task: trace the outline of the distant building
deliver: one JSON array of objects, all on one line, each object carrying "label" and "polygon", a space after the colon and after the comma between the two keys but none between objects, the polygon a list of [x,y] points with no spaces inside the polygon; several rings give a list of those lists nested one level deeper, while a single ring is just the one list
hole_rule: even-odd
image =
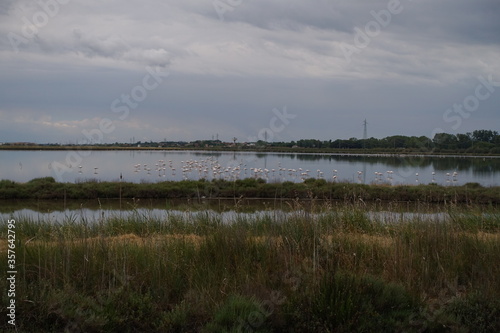
[{"label": "distant building", "polygon": [[6,143],[6,145],[17,146],[36,146],[37,144],[30,142],[13,142],[11,143]]}]

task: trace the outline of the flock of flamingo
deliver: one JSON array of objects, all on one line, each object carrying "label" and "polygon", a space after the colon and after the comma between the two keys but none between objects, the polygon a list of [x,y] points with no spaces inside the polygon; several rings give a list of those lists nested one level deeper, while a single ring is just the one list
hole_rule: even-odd
[{"label": "flock of flamingo", "polygon": [[[231,181],[247,178],[263,179],[267,181],[279,182],[288,181],[296,182],[305,180],[309,178],[324,179],[335,182],[339,181],[338,170],[334,169],[329,176],[325,177],[324,172],[319,169],[314,172],[310,170],[301,168],[295,169],[282,167],[279,161],[277,168],[257,168],[247,167],[246,163],[242,159],[239,163],[233,162],[224,167],[213,157],[209,157],[205,159],[181,161],[181,166],[180,170],[182,179],[186,180],[191,179],[204,179],[208,180],[217,179],[221,179]],[[172,160],[159,160],[154,164],[134,164],[134,173],[144,172],[149,176],[157,174],[159,178],[165,178],[169,177],[176,178],[178,170],[175,168]],[[394,181],[394,171],[388,170],[385,177],[383,172],[374,172],[375,177],[372,181],[376,184],[388,183],[393,185]],[[458,182],[458,172],[445,172],[445,182],[448,184]],[[357,171],[357,183],[364,183],[364,171]],[[436,172],[432,171],[432,183],[436,183]],[[415,175],[415,183],[420,183],[418,171]],[[80,164],[78,173],[83,174],[83,168]],[[94,166],[94,174],[97,175],[99,168]],[[121,173],[119,178],[122,179]]]},{"label": "flock of flamingo", "polygon": [[[205,180],[220,179],[231,181],[247,178],[261,178],[267,181],[290,181],[294,182],[303,181],[309,178],[323,179],[335,182],[339,181],[338,169],[331,170],[330,174],[326,176],[322,170],[318,169],[315,171],[299,168],[298,169],[282,167],[280,162],[278,162],[277,168],[264,168],[248,167],[244,161],[230,163],[226,166],[221,165],[218,160],[213,157],[209,157],[205,159],[181,161],[181,166],[178,171],[172,160],[159,160],[153,164],[134,164],[133,169],[134,173],[145,173],[149,176],[157,174],[158,178],[169,178],[176,179],[179,172],[183,180],[194,179],[207,179]],[[383,172],[374,172],[375,177],[372,181],[377,184],[385,183],[394,184],[395,172],[391,170],[387,170],[385,178]],[[458,172],[444,174],[446,183],[457,183]],[[365,176],[363,171],[357,171],[357,183],[363,183]],[[432,171],[432,183],[436,183],[436,172]],[[419,184],[419,173],[415,173],[415,182]],[[98,174],[98,168],[94,167],[94,174]],[[79,166],[80,172],[83,167]]]},{"label": "flock of flamingo", "polygon": [[[283,168],[278,162],[278,168],[274,169],[260,168],[248,168],[246,164],[242,161],[238,164],[234,163],[224,168],[215,158],[209,157],[206,159],[181,161],[181,166],[180,171],[184,180],[191,179],[205,179],[209,180],[214,179],[235,180],[247,178],[261,178],[267,180],[304,180],[311,177],[310,170],[296,169],[289,169]],[[134,173],[145,172],[150,176],[153,172],[158,174],[159,177],[167,177],[167,171],[174,178],[177,174],[177,170],[173,165],[173,160],[166,161],[160,160],[153,165],[139,164],[134,165]],[[324,173],[317,169],[317,177],[322,178]]]}]

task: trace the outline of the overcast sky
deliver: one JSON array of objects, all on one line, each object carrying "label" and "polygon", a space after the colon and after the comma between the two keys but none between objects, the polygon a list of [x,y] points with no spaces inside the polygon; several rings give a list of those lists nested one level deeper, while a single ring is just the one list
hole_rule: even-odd
[{"label": "overcast sky", "polygon": [[431,137],[434,132],[463,133],[477,129],[500,130],[500,0],[369,0],[363,1],[309,0],[0,0],[0,142],[19,141],[73,143],[83,141],[86,133],[96,141],[113,142],[210,139],[217,134],[222,141],[236,137],[241,142],[261,138],[267,130],[267,140],[362,138],[364,118],[368,123],[368,135],[379,138],[399,134]]}]

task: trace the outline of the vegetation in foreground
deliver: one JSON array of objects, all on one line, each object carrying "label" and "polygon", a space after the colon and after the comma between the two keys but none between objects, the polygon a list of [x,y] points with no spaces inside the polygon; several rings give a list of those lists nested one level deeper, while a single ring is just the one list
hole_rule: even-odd
[{"label": "vegetation in foreground", "polygon": [[[116,217],[91,221],[75,217],[60,223],[16,218],[17,287],[16,292],[18,329],[27,332],[145,332],[425,332],[500,332],[500,219],[498,210],[485,214],[482,207],[452,214],[447,222],[432,222],[423,215],[411,221],[389,224],[368,219],[360,204],[346,205],[344,210],[332,212],[328,206],[305,208],[296,200],[293,214],[284,219],[272,213],[250,218],[237,216],[229,223],[222,223],[220,214],[214,213],[158,218],[138,213],[126,219]],[[0,229],[2,236],[0,263],[6,268],[7,223],[2,221]],[[7,294],[2,292],[0,315],[6,319]],[[7,290],[7,280],[1,278],[0,289]],[[3,320],[0,327],[5,330],[8,324]]]},{"label": "vegetation in foreground", "polygon": [[33,179],[26,183],[19,183],[8,180],[0,180],[0,199],[62,199],[135,198],[167,199],[186,198],[202,199],[207,198],[254,198],[277,199],[309,199],[313,198],[331,200],[339,200],[348,202],[365,201],[406,201],[435,203],[500,204],[500,187],[484,187],[476,183],[471,183],[461,186],[442,186],[433,184],[425,185],[402,185],[394,186],[328,182],[323,179],[308,179],[301,183],[286,182],[278,183],[267,183],[263,180],[250,178],[236,181],[215,180],[211,181],[199,180],[169,181],[154,183],[105,182],[91,181],[77,183],[58,183],[51,177]]}]

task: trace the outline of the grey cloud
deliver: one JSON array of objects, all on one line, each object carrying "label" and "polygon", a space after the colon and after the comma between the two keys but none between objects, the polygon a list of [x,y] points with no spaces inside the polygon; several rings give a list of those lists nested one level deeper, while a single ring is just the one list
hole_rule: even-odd
[{"label": "grey cloud", "polygon": [[[493,43],[498,44],[500,40],[498,33],[500,29],[500,3],[496,0],[487,0],[471,1],[467,0],[419,1],[399,0],[403,11],[399,16],[393,16],[390,25],[385,30],[412,35],[423,35],[430,39],[439,39],[479,43]],[[354,34],[354,28],[358,27],[363,28],[366,23],[374,19],[369,12],[387,9],[389,0],[380,0],[365,2],[316,0],[308,1],[275,1],[253,0],[251,1],[242,1],[242,4],[225,13],[224,18],[226,22],[242,22],[262,28],[269,29],[280,29],[296,31],[308,27],[336,31],[350,34]],[[212,13],[212,17],[218,17]]]},{"label": "grey cloud", "polygon": [[412,38],[420,39],[424,38],[428,41],[434,41],[442,43],[453,42],[453,43],[492,44],[500,44],[500,38],[498,32],[500,29],[500,2],[493,0],[480,0],[476,1],[462,0],[444,0],[442,1],[423,1],[407,3],[401,1],[407,8],[399,17],[395,17],[394,21],[388,29],[397,31],[402,35]]},{"label": "grey cloud", "polygon": [[130,47],[122,40],[113,36],[89,36],[85,34],[79,29],[73,29],[73,36],[75,40],[75,51],[79,51],[83,53],[89,57],[100,56],[112,58],[120,58]]},{"label": "grey cloud", "polygon": [[[19,123],[13,124],[5,114],[24,113],[37,119],[50,116],[54,122],[67,122],[104,117],[117,118],[110,110],[111,102],[140,84],[147,73],[143,66],[168,66],[171,75],[130,113],[130,123],[117,123],[116,138],[127,142],[130,136],[178,140],[207,138],[216,133],[243,138],[257,135],[260,130],[269,125],[273,109],[285,106],[297,117],[281,135],[285,139],[361,137],[363,119],[368,118],[370,135],[381,137],[394,134],[429,135],[435,125],[449,130],[443,119],[444,111],[474,91],[478,76],[493,73],[496,81],[500,81],[499,47],[500,16],[498,0],[421,0],[417,1],[401,0],[404,9],[347,64],[339,46],[340,42],[353,43],[356,27],[362,28],[372,17],[369,11],[386,9],[389,0],[363,1],[299,0],[244,0],[220,21],[211,0],[197,1],[123,1],[73,0],[16,55],[3,38],[0,53],[0,114],[5,116],[0,126],[1,133],[23,141],[10,127],[27,136],[36,133],[31,141],[47,141],[66,132],[44,132]],[[463,130],[488,128],[498,123],[497,107],[500,97],[500,89],[463,123]],[[19,31],[21,22],[14,10],[18,3],[37,4],[32,1],[2,1],[0,7],[0,35],[5,36],[10,31]]]},{"label": "grey cloud", "polygon": [[[344,2],[333,2],[324,0],[300,1],[286,1],[282,0],[276,1],[255,0],[251,1],[242,1],[242,4],[236,7],[231,11],[227,11],[224,16],[224,20],[228,22],[242,22],[262,28],[267,29],[280,29],[296,31],[308,27],[346,32],[352,30],[354,19],[352,15],[356,14],[355,7]],[[209,15],[218,19],[220,19],[213,8]]]},{"label": "grey cloud", "polygon": [[156,66],[165,67],[169,65],[170,63],[171,56],[169,52],[162,48],[158,49],[146,49],[142,50],[134,49],[128,51],[124,54],[123,58],[127,60],[142,62],[150,66]]},{"label": "grey cloud", "polygon": [[151,48],[146,45],[132,45],[122,38],[115,35],[91,35],[82,31],[81,29],[75,28],[72,32],[71,39],[64,39],[57,41],[47,39],[38,35],[26,46],[32,49],[37,47],[45,53],[59,55],[67,53],[80,54],[88,58],[94,58],[99,57],[131,62],[144,65],[165,67],[170,64],[172,56],[168,51],[163,48]]},{"label": "grey cloud", "polygon": [[5,0],[1,2],[0,3],[0,15],[7,15],[11,9],[11,6],[14,4],[15,0]]}]

